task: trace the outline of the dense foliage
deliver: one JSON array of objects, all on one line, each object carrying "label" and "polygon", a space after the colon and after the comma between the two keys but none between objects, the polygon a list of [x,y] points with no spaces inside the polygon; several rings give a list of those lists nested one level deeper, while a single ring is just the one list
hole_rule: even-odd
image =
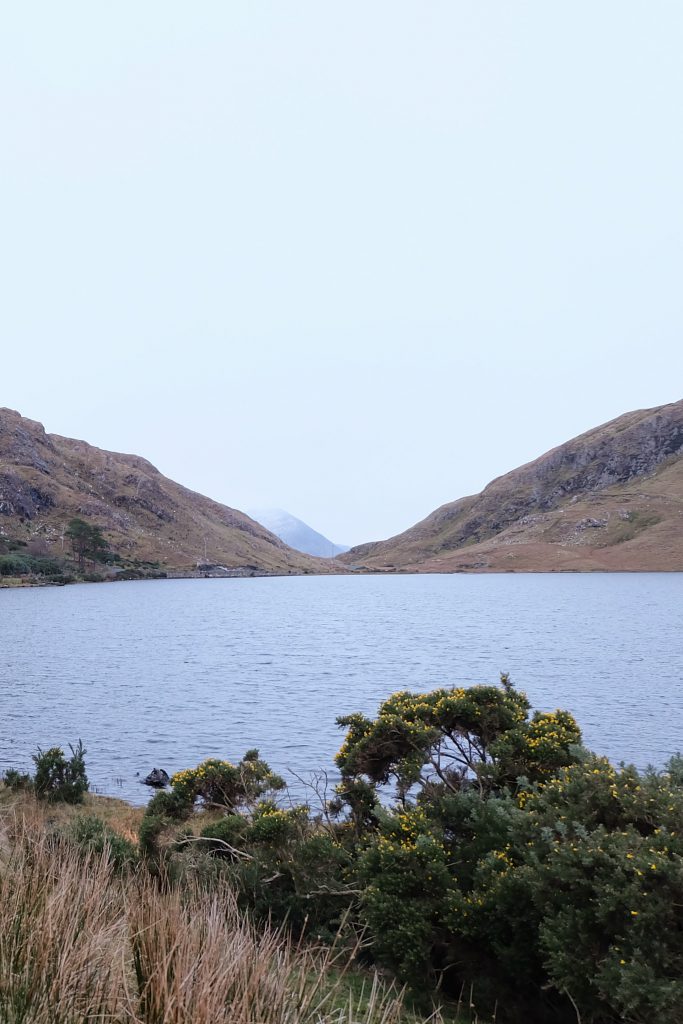
[{"label": "dense foliage", "polygon": [[44,751],[39,748],[37,752],[32,758],[36,768],[34,776],[10,768],[4,773],[3,780],[6,786],[12,790],[33,792],[40,799],[50,802],[81,803],[89,787],[85,763],[86,751],[80,739],[76,747],[70,746],[71,757],[67,758],[61,747],[53,747]]},{"label": "dense foliage", "polygon": [[99,526],[90,524],[79,518],[74,518],[69,522],[64,535],[70,540],[74,557],[77,561],[80,568],[84,568],[86,559],[94,563],[106,561],[109,555],[108,545]]},{"label": "dense foliage", "polygon": [[[517,1022],[581,1021],[585,1024],[668,1024],[683,1019],[683,760],[677,756],[661,771],[614,765],[582,748],[579,727],[568,712],[530,713],[528,699],[504,678],[501,686],[442,689],[426,694],[397,693],[382,704],[375,719],[353,714],[338,721],[347,732],[337,759],[340,775],[334,798],[313,806],[279,798],[284,783],[253,750],[236,763],[212,759],[172,777],[170,788],[152,797],[140,827],[139,851],[155,877],[212,886],[227,879],[242,908],[260,920],[284,923],[297,934],[355,946],[362,935],[364,957],[388,970],[419,997],[455,998],[463,991],[471,992],[479,1014]],[[105,829],[89,819],[72,837],[87,849],[109,848],[116,863],[125,866],[134,854],[128,846],[117,847]],[[36,790],[40,779],[68,781],[57,750],[36,757]],[[9,781],[21,789],[27,778],[15,773]],[[48,796],[55,788],[39,782]]]},{"label": "dense foliage", "polygon": [[80,739],[76,747],[69,745],[71,755],[68,759],[61,748],[56,747],[43,751],[39,749],[33,759],[36,769],[33,782],[36,795],[49,801],[61,801],[67,803],[80,803],[89,787],[85,764],[85,750]]},{"label": "dense foliage", "polygon": [[[101,527],[87,523],[76,517],[65,528],[61,546],[40,536],[32,536],[28,540],[0,536],[0,586],[17,579],[24,583],[39,584],[67,584],[77,582],[100,582],[107,579],[128,580],[164,578],[167,574],[157,562],[126,558],[110,549]],[[64,547],[64,540],[70,542]]]},{"label": "dense foliage", "polygon": [[[154,798],[149,808],[153,817],[162,801],[170,808],[155,835],[155,856],[164,860],[168,870],[202,870],[203,856],[232,881],[242,905],[263,918],[285,921],[293,928],[329,939],[338,929],[365,932],[369,956],[418,992],[457,996],[464,985],[474,993],[478,1007],[513,1020],[557,1020],[667,1022],[683,1015],[683,839],[683,768],[674,760],[665,773],[618,768],[584,750],[576,721],[566,711],[530,714],[529,700],[504,677],[501,686],[442,689],[426,694],[396,693],[382,704],[375,719],[353,714],[338,721],[347,734],[337,759],[341,777],[334,799],[315,811],[308,806],[278,807],[270,795],[253,790],[238,800],[231,794],[235,773],[226,768],[225,798],[214,789],[219,767],[213,762],[174,777],[172,791]],[[224,814],[207,816],[206,804],[225,803]],[[205,806],[200,812],[188,808],[188,798]],[[182,825],[171,818],[180,800]]]}]

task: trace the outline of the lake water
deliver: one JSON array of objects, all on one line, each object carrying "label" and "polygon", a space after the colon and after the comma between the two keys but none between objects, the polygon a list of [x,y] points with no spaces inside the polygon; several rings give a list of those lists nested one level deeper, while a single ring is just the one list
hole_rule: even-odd
[{"label": "lake water", "polygon": [[254,746],[277,770],[308,776],[313,769],[333,770],[333,756],[342,741],[334,717],[357,710],[373,714],[384,697],[399,689],[427,690],[438,686],[496,682],[502,669],[527,693],[536,709],[566,708],[576,714],[589,746],[615,759],[660,765],[683,744],[683,574],[366,576],[153,581],[0,591],[0,767],[29,768],[34,749],[84,740],[90,779],[98,791],[142,803],[150,793],[138,780],[156,765],[171,773],[212,755],[233,760]]}]

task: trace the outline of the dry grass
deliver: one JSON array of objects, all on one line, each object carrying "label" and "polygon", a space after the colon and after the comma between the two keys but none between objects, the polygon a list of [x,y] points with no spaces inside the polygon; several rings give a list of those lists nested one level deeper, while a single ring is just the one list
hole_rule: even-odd
[{"label": "dry grass", "polygon": [[85,795],[83,803],[74,805],[59,802],[48,804],[35,798],[31,792],[14,792],[0,782],[0,819],[4,819],[6,832],[8,821],[17,815],[34,829],[60,827],[67,826],[79,817],[95,815],[113,830],[133,843],[137,843],[138,830],[144,813],[144,807],[136,807],[122,800],[89,793]]},{"label": "dry grass", "polygon": [[198,885],[162,887],[144,871],[117,876],[105,856],[85,855],[52,836],[36,814],[22,816],[5,811],[1,819],[3,856],[0,865],[0,1020],[7,1024],[76,1024],[85,1020],[119,1024],[387,1024],[415,1018],[403,1011],[401,993],[370,975],[366,990],[352,994],[340,953],[294,945],[283,932],[254,927],[239,911],[230,890],[220,885],[207,892]]}]

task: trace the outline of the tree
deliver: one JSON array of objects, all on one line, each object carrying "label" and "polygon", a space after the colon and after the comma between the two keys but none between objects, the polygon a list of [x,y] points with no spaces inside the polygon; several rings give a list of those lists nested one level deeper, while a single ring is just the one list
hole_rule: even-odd
[{"label": "tree", "polygon": [[108,550],[108,545],[102,533],[102,529],[98,526],[93,526],[90,530],[90,535],[88,553],[93,562],[102,561]]},{"label": "tree", "polygon": [[91,528],[85,521],[79,518],[75,518],[70,521],[64,535],[70,539],[74,556],[77,560],[80,568],[84,568],[85,558],[91,534]]},{"label": "tree", "polygon": [[90,525],[80,518],[73,518],[68,525],[65,534],[71,541],[73,553],[81,570],[84,568],[87,557],[94,563],[103,559],[109,547],[103,535],[101,527]]}]

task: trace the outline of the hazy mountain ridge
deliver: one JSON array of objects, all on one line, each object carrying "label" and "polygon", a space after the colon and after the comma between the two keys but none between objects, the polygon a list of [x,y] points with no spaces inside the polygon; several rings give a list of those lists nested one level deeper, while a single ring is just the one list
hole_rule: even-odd
[{"label": "hazy mountain ridge", "polygon": [[165,477],[150,463],[141,457],[101,450],[82,441],[46,433],[43,426],[9,409],[0,409],[0,536],[44,542],[50,552],[59,553],[64,549],[63,532],[70,519],[77,516],[102,527],[111,549],[127,558],[158,562],[162,569],[188,571],[196,569],[198,564],[211,564],[257,572],[327,572],[331,566],[293,550],[243,513],[198,494]]},{"label": "hazy mountain ridge", "polygon": [[652,409],[628,413],[554,448],[537,459],[492,481],[481,493],[446,504],[407,531],[387,541],[357,546],[341,558],[349,564],[378,569],[410,569],[418,571],[539,571],[561,569],[683,570],[683,401]]},{"label": "hazy mountain ridge", "polygon": [[336,556],[349,550],[348,546],[336,544],[304,522],[283,509],[269,509],[247,510],[250,517],[272,532],[284,542],[294,549],[314,556],[327,558]]}]

